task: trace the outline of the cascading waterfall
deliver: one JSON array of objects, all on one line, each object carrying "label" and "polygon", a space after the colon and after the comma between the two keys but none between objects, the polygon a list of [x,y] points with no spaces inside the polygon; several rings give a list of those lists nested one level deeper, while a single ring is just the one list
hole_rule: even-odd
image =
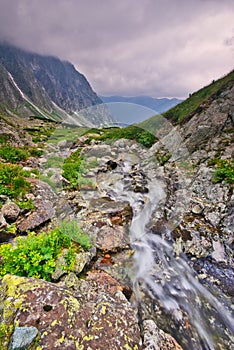
[{"label": "cascading waterfall", "polygon": [[174,336],[184,349],[195,350],[208,349],[212,350],[231,349],[234,337],[234,320],[225,302],[229,303],[224,296],[218,299],[200,283],[194,272],[190,267],[185,256],[181,254],[176,254],[169,232],[166,238],[148,231],[147,226],[160,201],[166,196],[156,179],[148,180],[147,186],[150,191],[143,196],[128,189],[124,184],[132,165],[125,162],[117,172],[122,173],[123,177],[112,186],[108,186],[104,181],[101,186],[107,191],[111,191],[114,200],[128,200],[133,209],[133,217],[130,229],[131,245],[134,250],[134,270],[131,277],[138,306],[148,317],[152,317],[159,326]]},{"label": "cascading waterfall", "polygon": [[[191,349],[228,349],[230,343],[230,349],[232,343],[234,331],[234,320],[229,312],[224,305],[205,288],[198,280],[183,255],[177,256],[173,247],[172,241],[167,240],[159,235],[155,234],[147,230],[146,226],[153,212],[157,206],[158,201],[162,198],[162,191],[155,183],[149,187],[148,201],[140,212],[135,213],[130,230],[131,240],[131,244],[135,251],[134,257],[135,267],[135,271],[133,282],[134,290],[137,296],[139,304],[144,308],[144,302],[142,299],[142,290],[152,302],[151,307],[155,302],[155,310],[160,309],[172,319],[172,326],[168,327],[178,341],[182,343],[184,348]],[[178,325],[173,331],[173,322]],[[158,320],[161,316],[161,310],[158,317],[154,317]]]}]

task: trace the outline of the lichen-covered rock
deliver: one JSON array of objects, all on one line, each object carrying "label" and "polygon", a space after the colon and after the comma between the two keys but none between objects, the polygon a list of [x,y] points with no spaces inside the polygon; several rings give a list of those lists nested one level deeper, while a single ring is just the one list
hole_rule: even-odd
[{"label": "lichen-covered rock", "polygon": [[23,233],[28,231],[33,230],[44,224],[50,220],[51,220],[54,215],[54,209],[51,204],[52,203],[43,203],[43,201],[40,201],[40,204],[38,201],[35,211],[31,212],[30,212],[28,216],[22,218],[16,222],[17,228],[20,233]]},{"label": "lichen-covered rock", "polygon": [[63,287],[37,279],[20,277],[10,275],[6,275],[1,281],[0,290],[0,301],[1,305],[0,314],[0,322],[6,324],[11,331],[6,337],[0,338],[0,348],[4,350],[9,348],[10,336],[14,337],[14,324],[18,327],[35,327],[38,331],[37,342],[37,347],[32,347],[32,350],[41,349],[45,350],[58,349],[62,350],[75,349],[88,349],[92,350],[110,348],[114,350],[125,349],[141,349],[141,338],[136,316],[130,304],[120,290],[111,288],[103,290],[105,284],[101,283],[100,290],[98,279],[91,278],[86,281],[77,281],[70,290],[64,285]]}]

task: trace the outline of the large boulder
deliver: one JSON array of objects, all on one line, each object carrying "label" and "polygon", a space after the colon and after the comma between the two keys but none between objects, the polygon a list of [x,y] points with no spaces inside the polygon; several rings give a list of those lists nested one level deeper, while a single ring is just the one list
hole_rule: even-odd
[{"label": "large boulder", "polygon": [[[0,337],[0,346],[1,350],[7,350],[16,338],[22,336],[22,341],[27,344],[26,331],[30,330],[30,349],[41,349],[45,350],[58,349],[62,350],[71,349],[88,349],[92,350],[109,348],[113,350],[126,349],[141,349],[141,338],[136,316],[130,304],[122,293],[117,283],[114,283],[112,278],[102,277],[100,284],[98,276],[89,277],[87,281],[78,280],[73,274],[74,283],[70,282],[70,291],[67,287],[68,283],[61,286],[37,279],[7,275],[1,280],[0,291],[0,324],[4,325],[5,335]],[[103,282],[113,284],[110,288],[105,288]]]}]

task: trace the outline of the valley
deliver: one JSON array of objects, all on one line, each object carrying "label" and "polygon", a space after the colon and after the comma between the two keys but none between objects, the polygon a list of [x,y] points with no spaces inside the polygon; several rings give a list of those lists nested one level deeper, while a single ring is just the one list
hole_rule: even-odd
[{"label": "valley", "polygon": [[[233,320],[234,274],[233,259],[234,195],[233,191],[234,177],[234,72],[196,92],[186,100],[164,113],[125,128],[102,127],[105,120],[94,119],[77,125],[71,100],[61,101],[59,95],[51,97],[54,92],[48,80],[47,92],[40,88],[45,99],[42,105],[32,93],[30,100],[31,106],[24,115],[26,101],[24,95],[26,86],[14,77],[14,82],[3,67],[2,77],[12,104],[3,105],[1,96],[0,136],[0,345],[2,350],[23,348],[32,350],[71,349],[196,349],[232,349],[234,335]],[[31,56],[30,61],[37,77],[37,84],[45,79],[36,64],[43,64],[39,57]],[[52,109],[51,100],[70,117],[64,119]],[[57,62],[59,66],[70,71],[71,67]],[[87,106],[85,118],[89,115],[92,104]],[[32,102],[46,115],[34,108],[32,113]]]}]

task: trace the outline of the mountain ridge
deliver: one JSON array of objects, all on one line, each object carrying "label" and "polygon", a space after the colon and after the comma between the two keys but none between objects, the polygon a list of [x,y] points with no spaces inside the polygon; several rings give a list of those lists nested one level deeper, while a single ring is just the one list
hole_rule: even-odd
[{"label": "mountain ridge", "polygon": [[[53,56],[45,56],[23,50],[14,46],[4,43],[0,43],[0,63],[1,85],[5,88],[0,91],[0,101],[2,107],[6,112],[9,108],[24,116],[30,116],[36,114],[49,119],[60,121],[70,117],[74,117],[77,123],[83,125],[87,119],[87,124],[98,126],[111,122],[110,116],[99,114],[94,119],[93,115],[90,121],[87,115],[79,117],[79,111],[101,104],[102,102],[93,90],[84,75],[80,73],[75,69],[74,65],[67,61],[63,61]],[[8,98],[13,96],[13,100]]]},{"label": "mountain ridge", "polygon": [[115,102],[120,102],[133,103],[141,105],[146,107],[152,109],[157,112],[160,113],[164,112],[170,108],[174,107],[177,104],[183,101],[182,99],[172,98],[156,98],[149,96],[145,95],[129,96],[131,97],[117,95],[105,96],[99,95],[99,96],[104,103]]}]

